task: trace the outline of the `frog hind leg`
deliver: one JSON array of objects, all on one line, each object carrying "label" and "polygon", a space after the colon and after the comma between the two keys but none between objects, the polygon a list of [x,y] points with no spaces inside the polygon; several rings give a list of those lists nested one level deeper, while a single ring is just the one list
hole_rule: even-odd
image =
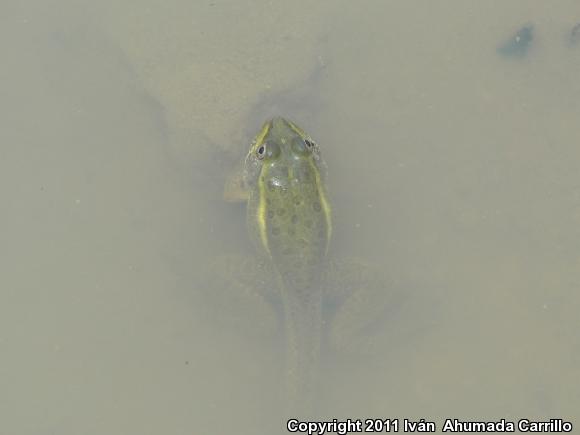
[{"label": "frog hind leg", "polygon": [[277,294],[273,289],[269,271],[256,258],[238,255],[222,255],[213,259],[206,267],[203,273],[205,277],[198,291],[200,295],[200,304],[203,304],[203,312],[207,313],[209,320],[219,326],[258,338],[272,338],[279,330],[279,316],[276,312]]},{"label": "frog hind leg", "polygon": [[332,349],[340,351],[353,351],[360,354],[375,353],[375,348],[380,345],[380,332],[386,329],[385,325],[393,312],[403,303],[404,296],[394,291],[392,283],[387,280],[382,272],[358,259],[331,260],[328,269],[325,290],[325,310],[324,317],[328,319],[327,336],[328,343]]}]

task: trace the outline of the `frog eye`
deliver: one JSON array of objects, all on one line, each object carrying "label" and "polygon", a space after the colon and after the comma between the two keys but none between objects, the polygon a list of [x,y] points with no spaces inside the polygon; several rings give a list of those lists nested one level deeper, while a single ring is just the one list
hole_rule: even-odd
[{"label": "frog eye", "polygon": [[274,158],[278,156],[280,152],[279,146],[274,142],[264,142],[257,148],[256,153],[256,157],[260,160],[267,158]]},{"label": "frog eye", "polygon": [[304,139],[297,137],[292,140],[292,149],[298,154],[302,155],[306,155],[310,153],[314,149],[315,145],[313,141],[309,139]]}]

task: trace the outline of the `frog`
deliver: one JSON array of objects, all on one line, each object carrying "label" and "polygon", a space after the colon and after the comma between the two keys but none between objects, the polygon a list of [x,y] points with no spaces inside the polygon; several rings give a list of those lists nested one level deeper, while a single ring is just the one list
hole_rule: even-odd
[{"label": "frog", "polygon": [[311,414],[317,395],[317,381],[320,371],[322,342],[338,350],[350,346],[364,334],[370,319],[377,319],[384,315],[389,300],[387,282],[376,269],[359,259],[338,259],[331,254],[331,241],[333,237],[333,214],[331,200],[327,190],[327,167],[317,142],[294,122],[282,117],[273,117],[265,122],[251,144],[245,157],[225,183],[224,201],[245,203],[247,232],[255,251],[252,255],[220,257],[212,266],[223,282],[213,281],[213,287],[235,292],[235,300],[246,299],[263,314],[278,303],[280,313],[270,314],[270,320],[261,325],[273,325],[272,318],[280,316],[285,343],[284,386],[288,413]]}]

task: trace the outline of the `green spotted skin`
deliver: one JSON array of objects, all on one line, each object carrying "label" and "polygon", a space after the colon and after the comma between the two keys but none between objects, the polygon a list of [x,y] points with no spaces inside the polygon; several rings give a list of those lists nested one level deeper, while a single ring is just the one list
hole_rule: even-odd
[{"label": "green spotted skin", "polygon": [[248,192],[247,220],[248,232],[261,256],[275,271],[285,315],[286,353],[286,382],[290,412],[308,413],[311,405],[319,362],[321,334],[321,302],[322,298],[321,277],[332,232],[331,211],[325,188],[326,169],[317,144],[303,131],[293,123],[282,118],[275,118],[266,122],[251,146],[245,162],[244,182]]}]

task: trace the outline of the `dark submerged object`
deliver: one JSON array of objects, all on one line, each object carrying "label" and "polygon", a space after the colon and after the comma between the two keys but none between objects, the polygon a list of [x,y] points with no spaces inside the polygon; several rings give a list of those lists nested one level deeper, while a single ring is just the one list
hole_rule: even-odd
[{"label": "dark submerged object", "polygon": [[505,42],[500,45],[497,49],[497,53],[505,57],[520,58],[524,57],[527,53],[533,39],[533,24],[528,24],[524,26]]}]

